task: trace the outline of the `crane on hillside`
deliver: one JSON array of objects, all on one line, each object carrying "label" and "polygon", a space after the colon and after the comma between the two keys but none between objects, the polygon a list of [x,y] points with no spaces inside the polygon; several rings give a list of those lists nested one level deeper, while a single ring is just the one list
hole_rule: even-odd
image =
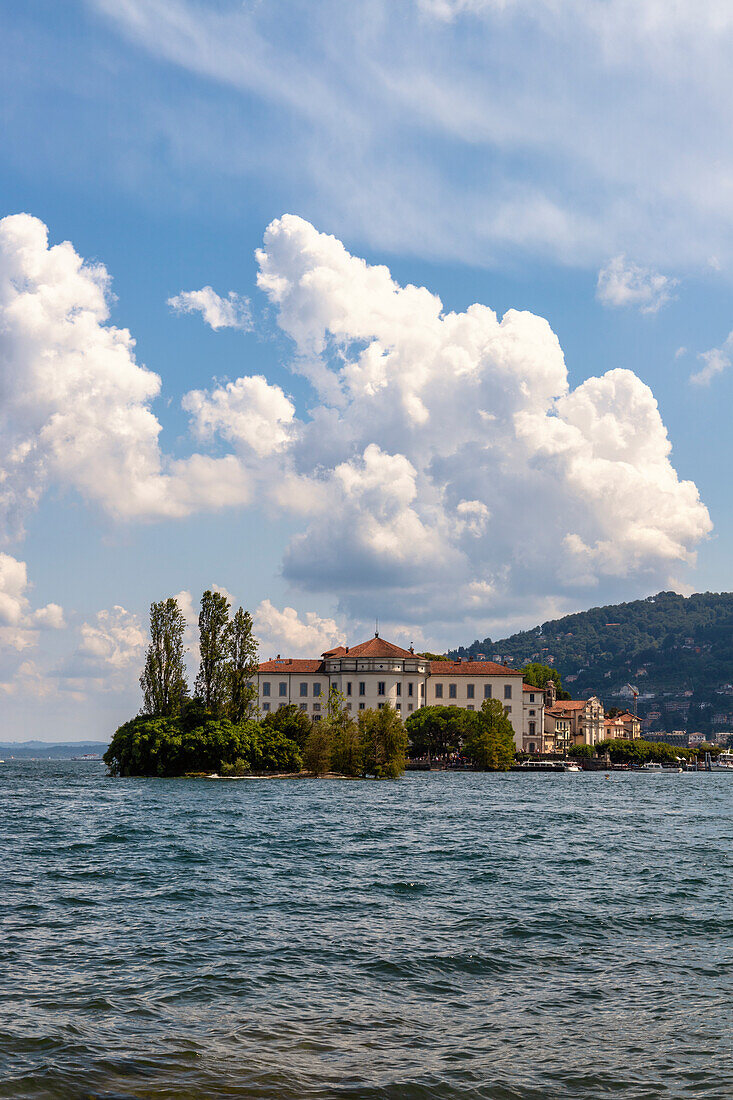
[{"label": "crane on hillside", "polygon": [[633,698],[634,716],[637,717],[637,699],[639,695],[639,691],[637,687],[629,683],[625,686],[632,692]]}]

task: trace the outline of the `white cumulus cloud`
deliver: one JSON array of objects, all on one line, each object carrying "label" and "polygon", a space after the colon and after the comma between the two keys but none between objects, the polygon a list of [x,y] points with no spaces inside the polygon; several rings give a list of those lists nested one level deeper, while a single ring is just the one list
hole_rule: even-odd
[{"label": "white cumulus cloud", "polygon": [[673,291],[679,281],[629,261],[625,256],[620,255],[610,260],[599,272],[597,283],[597,298],[603,305],[615,307],[634,307],[647,314],[655,313],[673,297]]},{"label": "white cumulus cloud", "polygon": [[232,328],[248,331],[253,326],[249,299],[231,291],[225,299],[217,294],[210,285],[199,290],[193,291],[183,291],[167,300],[167,304],[178,313],[200,313],[206,323],[215,331],[221,328]]},{"label": "white cumulus cloud", "polygon": [[19,651],[37,643],[39,630],[65,628],[63,607],[53,602],[34,610],[29,597],[30,583],[28,579],[26,563],[0,551],[0,647],[8,647]]},{"label": "white cumulus cloud", "polygon": [[268,598],[259,604],[253,616],[254,629],[260,643],[260,659],[265,660],[276,653],[291,657],[318,657],[322,652],[346,643],[346,634],[332,618],[324,618],[313,612],[306,612],[302,618],[294,608],[286,606],[281,610],[275,607]]},{"label": "white cumulus cloud", "polygon": [[560,345],[545,319],[510,310],[502,319],[479,303],[460,313],[444,312],[440,299],[424,288],[397,285],[386,267],[369,265],[298,217],[286,216],[269,225],[259,257],[259,284],[278,309],[279,323],[297,345],[292,369],[317,360],[331,381],[317,385],[320,401],[308,421],[301,422],[288,456],[298,475],[318,485],[323,496],[310,525],[291,542],[284,561],[285,576],[308,589],[338,591],[349,614],[366,618],[377,587],[398,618],[456,617],[485,598],[484,610],[515,606],[520,594],[577,593],[589,585],[632,579],[646,586],[664,580],[673,566],[694,561],[694,547],[712,526],[694,483],[680,480],[670,460],[671,446],[652,392],[631,370],[614,370],[571,391]]},{"label": "white cumulus cloud", "polygon": [[75,491],[116,518],[178,517],[199,509],[229,506],[249,500],[251,481],[245,468],[233,455],[220,460],[200,454],[175,462],[161,453],[158,440],[161,427],[150,406],[160,389],[160,378],[136,362],[132,335],[109,323],[109,276],[103,265],[84,262],[69,242],[49,247],[47,226],[34,217],[21,213],[0,221],[0,531],[21,532],[26,511],[36,505],[50,483]]}]

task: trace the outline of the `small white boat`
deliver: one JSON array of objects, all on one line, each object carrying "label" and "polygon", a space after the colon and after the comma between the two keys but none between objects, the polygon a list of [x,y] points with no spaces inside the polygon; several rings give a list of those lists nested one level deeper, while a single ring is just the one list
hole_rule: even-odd
[{"label": "small white boat", "polygon": [[713,770],[717,770],[720,769],[733,771],[733,752],[721,752],[711,764]]},{"label": "small white boat", "polygon": [[657,762],[652,762],[648,761],[642,765],[640,770],[647,771],[661,772],[664,770],[662,764]]}]

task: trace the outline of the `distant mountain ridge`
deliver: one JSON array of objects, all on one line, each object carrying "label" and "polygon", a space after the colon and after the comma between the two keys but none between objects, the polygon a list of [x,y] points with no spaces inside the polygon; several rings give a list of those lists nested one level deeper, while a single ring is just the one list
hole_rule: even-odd
[{"label": "distant mountain ridge", "polygon": [[596,693],[607,706],[630,704],[629,682],[640,690],[638,707],[646,732],[668,732],[678,728],[707,733],[728,730],[733,734],[733,593],[700,593],[685,597],[669,591],[641,600],[599,607],[565,616],[495,642],[488,638],[451,652],[452,657],[499,659],[518,668],[528,661],[541,661],[559,669],[565,686],[576,699]]},{"label": "distant mountain ridge", "polygon": [[74,756],[92,753],[104,754],[108,746],[108,741],[50,742],[32,740],[21,742],[0,742],[0,757],[6,759],[10,758],[21,759],[38,758],[69,759]]}]

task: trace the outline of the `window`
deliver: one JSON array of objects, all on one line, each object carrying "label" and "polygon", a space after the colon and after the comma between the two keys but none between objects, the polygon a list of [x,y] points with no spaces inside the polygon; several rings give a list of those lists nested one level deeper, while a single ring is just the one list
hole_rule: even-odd
[{"label": "window", "polygon": [[535,697],[534,693],[530,693],[529,696],[529,701],[530,703],[534,703],[535,701]]},{"label": "window", "polygon": [[[366,692],[366,686],[365,682],[359,682],[359,696],[365,696]],[[363,706],[359,709],[364,709]]]},{"label": "window", "polygon": [[535,736],[536,730],[536,723],[534,722],[529,722],[529,735],[531,736]]},{"label": "window", "polygon": [[411,712],[413,711],[413,704],[408,704],[408,711]]},{"label": "window", "polygon": [[346,687],[346,692],[347,696],[351,696],[352,694],[352,682],[347,682]]},{"label": "window", "polygon": [[397,702],[399,703],[396,703],[396,709],[398,712],[401,711],[401,703]]},{"label": "window", "polygon": [[305,712],[306,710],[307,712],[307,703],[301,703],[300,706],[300,710]]},{"label": "window", "polygon": [[401,696],[401,686],[402,686],[400,682],[399,681],[396,685],[396,694],[397,696]]},{"label": "window", "polygon": [[408,684],[408,696],[412,698],[414,691],[414,685],[411,681]]},{"label": "window", "polygon": [[509,716],[511,713],[512,709],[510,705],[509,706],[505,706],[504,709],[505,716]]},{"label": "window", "polygon": [[509,683],[508,685],[504,685],[504,699],[512,699],[512,687]]},{"label": "window", "polygon": [[475,688],[474,684],[467,684],[467,698],[472,699],[475,697]]},{"label": "window", "polygon": [[320,704],[316,703],[317,704],[313,704],[313,708],[314,712],[320,712],[321,708]]},{"label": "window", "polygon": [[435,686],[435,694],[436,698],[443,698],[443,684],[437,683]]},{"label": "window", "polygon": [[364,710],[365,708],[365,704],[363,703],[359,703],[359,710]]},{"label": "window", "polygon": [[381,681],[378,684],[378,696],[385,696],[386,686],[385,682]]},{"label": "window", "polygon": [[271,687],[270,682],[264,682],[262,685],[262,691],[263,697],[269,697],[271,692]]},{"label": "window", "polygon": [[287,696],[287,682],[279,682],[279,697],[283,697]]},{"label": "window", "polygon": [[425,694],[425,686],[424,682],[421,682],[420,687],[420,694],[421,698],[424,698]]},{"label": "window", "polygon": [[313,683],[313,693],[314,697],[321,697],[321,684],[317,683]]},{"label": "window", "polygon": [[266,712],[270,710],[270,704],[269,702],[265,702],[262,709]]},{"label": "window", "polygon": [[300,684],[299,691],[300,697],[307,697],[308,693],[308,684],[301,682]]},{"label": "window", "polygon": [[534,742],[530,742],[529,745],[529,750],[532,754],[536,751]]},{"label": "window", "polygon": [[529,715],[533,717],[536,713],[536,711],[532,709],[529,710]]},{"label": "window", "polygon": [[484,699],[492,699],[492,687],[490,683],[486,683],[484,686]]},{"label": "window", "polygon": [[470,704],[468,704],[466,709],[469,711],[474,711],[474,706]]},{"label": "window", "polygon": [[378,703],[378,709],[383,709],[385,705],[384,703]]},{"label": "window", "polygon": [[457,698],[457,686],[454,682],[453,684],[449,684],[449,698],[453,699]]},{"label": "window", "polygon": [[314,714],[313,719],[314,722],[317,722],[321,720],[321,715],[319,714]]},{"label": "window", "polygon": [[278,707],[278,709],[282,709],[286,707],[288,705],[285,703],[280,703]]},{"label": "window", "polygon": [[347,711],[350,712],[352,711],[352,705],[353,704],[349,703],[347,705]]}]

